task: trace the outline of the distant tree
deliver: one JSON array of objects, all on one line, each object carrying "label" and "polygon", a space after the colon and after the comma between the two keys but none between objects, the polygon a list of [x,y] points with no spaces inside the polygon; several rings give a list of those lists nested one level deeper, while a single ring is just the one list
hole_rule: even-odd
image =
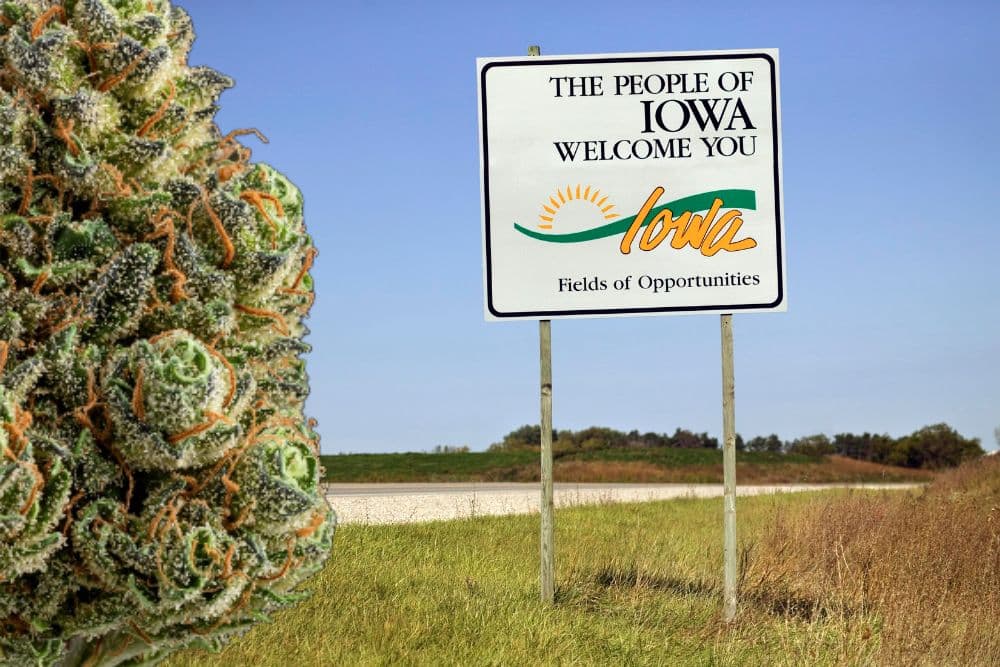
[{"label": "distant tree", "polygon": [[738,432],[735,437],[735,447],[737,451],[744,451],[746,448],[746,444],[742,436]]},{"label": "distant tree", "polygon": [[1000,446],[1000,426],[999,426],[994,429],[994,437],[998,446]]},{"label": "distant tree", "polygon": [[623,446],[629,448],[645,448],[666,447],[670,446],[670,435],[651,432],[640,434],[638,430],[633,429],[624,436],[623,441]]},{"label": "distant tree", "polygon": [[693,449],[702,447],[702,440],[698,434],[678,427],[670,438],[670,447]]},{"label": "distant tree", "polygon": [[[528,449],[536,449],[540,448],[541,433],[540,425],[524,425],[507,434],[500,443],[495,443],[489,446],[489,451],[512,451]],[[553,428],[553,441],[559,437],[559,432]]]},{"label": "distant tree", "polygon": [[458,446],[448,445],[438,445],[433,448],[432,453],[437,454],[464,453],[468,453],[471,449],[465,445]]},{"label": "distant tree", "polygon": [[767,436],[756,436],[750,439],[746,444],[747,451],[758,452],[782,452],[784,444],[780,438],[775,433]]},{"label": "distant tree", "polygon": [[[627,441],[626,434],[611,428],[592,426],[575,433],[575,438],[580,449],[608,449],[625,448]],[[584,443],[588,443],[585,447]]]},{"label": "distant tree", "polygon": [[671,446],[671,438],[668,434],[664,433],[647,432],[641,437],[645,447],[655,448],[657,447],[662,448]]},{"label": "distant tree", "polygon": [[982,456],[984,452],[978,438],[965,438],[945,422],[921,428],[908,436],[901,438],[897,441],[887,462],[894,465],[916,468],[929,468],[933,469],[956,466],[966,460]]},{"label": "distant tree", "polygon": [[886,462],[895,445],[895,440],[886,434],[873,434],[866,432],[861,435],[849,433],[841,433],[834,436],[833,443],[837,454],[851,458],[882,463]]},{"label": "distant tree", "polygon": [[703,432],[698,435],[701,448],[718,449],[720,445],[718,439],[714,437],[710,437],[707,432]]},{"label": "distant tree", "polygon": [[800,454],[811,456],[825,456],[836,452],[834,445],[826,434],[814,434],[796,439],[789,444],[787,452],[791,453]]}]

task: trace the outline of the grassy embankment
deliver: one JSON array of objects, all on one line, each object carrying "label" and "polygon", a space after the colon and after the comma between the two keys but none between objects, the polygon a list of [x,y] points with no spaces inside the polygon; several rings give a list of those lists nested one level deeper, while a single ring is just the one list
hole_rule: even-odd
[{"label": "grassy embankment", "polygon": [[[537,481],[539,477],[539,454],[532,451],[505,452],[361,454],[322,456],[327,482],[396,482]],[[709,449],[651,448],[647,449],[616,449],[579,452],[556,456],[554,464],[554,480],[569,482],[643,482],[722,483],[722,451]],[[927,471],[890,467],[837,456],[821,457],[761,452],[738,452],[737,457],[737,478],[740,483],[799,483],[928,481],[933,475]]]},{"label": "grassy embankment", "polygon": [[219,657],[191,651],[168,662],[169,666],[248,664],[263,665],[637,664],[664,665],[1000,664],[1000,637],[995,624],[1000,615],[1000,456],[939,477],[927,490],[918,492],[825,492],[740,499],[739,505],[742,576],[739,619],[732,627],[720,622],[721,501],[690,500],[558,510],[556,515],[557,605],[550,609],[538,601],[538,517],[512,516],[406,526],[344,526],[337,535],[334,554],[325,570],[308,584],[313,597],[239,639]]}]

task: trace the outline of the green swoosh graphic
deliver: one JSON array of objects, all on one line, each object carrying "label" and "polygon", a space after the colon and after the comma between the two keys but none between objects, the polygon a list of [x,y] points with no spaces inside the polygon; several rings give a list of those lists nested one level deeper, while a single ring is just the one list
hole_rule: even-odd
[{"label": "green swoosh graphic", "polygon": [[[724,207],[756,210],[756,200],[755,191],[744,189],[723,189],[692,195],[671,201],[653,208],[641,226],[646,227],[660,211],[668,208],[672,211],[685,211],[696,212],[710,209],[716,198],[722,199]],[[637,216],[633,216],[585,231],[562,234],[547,234],[537,232],[514,223],[515,229],[525,235],[543,241],[557,243],[575,243],[593,240],[624,233],[630,228]]]}]

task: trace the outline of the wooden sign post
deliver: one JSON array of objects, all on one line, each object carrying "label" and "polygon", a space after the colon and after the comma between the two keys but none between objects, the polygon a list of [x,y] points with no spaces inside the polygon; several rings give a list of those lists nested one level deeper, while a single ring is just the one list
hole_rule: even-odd
[{"label": "wooden sign post", "polygon": [[540,436],[541,502],[540,510],[541,598],[544,602],[554,603],[554,509],[553,486],[552,425],[552,376],[551,353],[551,321],[542,319],[539,323],[540,340],[541,410]]},{"label": "wooden sign post", "polygon": [[724,498],[724,570],[723,617],[726,622],[731,622],[735,619],[737,602],[737,575],[736,507],[735,454],[735,412],[734,405],[735,397],[732,318],[729,313],[720,316],[721,326],[722,382],[723,428]]},{"label": "wooden sign post", "polygon": [[[541,493],[540,516],[540,564],[541,596],[542,602],[554,603],[554,507],[553,484],[552,429],[552,375],[551,352],[551,320],[539,320],[540,354],[540,406],[541,410],[540,431],[540,473]],[[539,56],[541,52],[539,46],[529,46],[528,56]]]}]

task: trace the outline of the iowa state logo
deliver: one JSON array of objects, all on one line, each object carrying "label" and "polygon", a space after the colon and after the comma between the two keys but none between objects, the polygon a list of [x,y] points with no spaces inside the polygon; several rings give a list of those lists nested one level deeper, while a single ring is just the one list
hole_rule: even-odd
[{"label": "iowa state logo", "polygon": [[[540,208],[538,231],[514,223],[514,228],[526,236],[541,241],[555,243],[579,243],[613,236],[622,235],[619,247],[621,254],[628,255],[636,244],[641,251],[653,251],[669,239],[670,248],[678,250],[688,247],[698,250],[704,257],[711,257],[721,251],[736,252],[757,247],[757,241],[748,235],[738,239],[744,221],[743,210],[756,210],[756,191],[744,189],[726,189],[709,191],[658,204],[665,191],[664,187],[655,187],[635,215],[621,219],[608,195],[589,185],[578,184],[557,190]],[[572,209],[576,220],[587,215],[597,220],[597,226],[580,231],[559,232],[559,218]]]}]

